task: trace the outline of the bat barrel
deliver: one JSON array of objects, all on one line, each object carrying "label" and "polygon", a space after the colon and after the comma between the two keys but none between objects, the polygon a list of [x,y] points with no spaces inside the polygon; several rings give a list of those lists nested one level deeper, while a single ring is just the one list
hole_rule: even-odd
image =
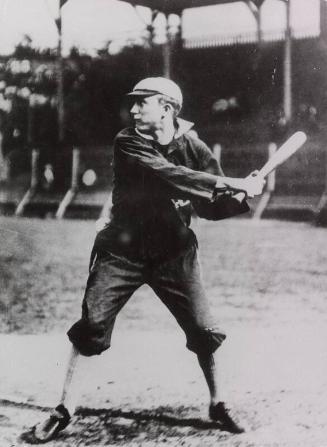
[{"label": "bat barrel", "polygon": [[272,156],[257,174],[264,178],[271,172],[283,163],[301,147],[305,142],[307,138],[306,134],[302,131],[298,131],[291,136]]}]

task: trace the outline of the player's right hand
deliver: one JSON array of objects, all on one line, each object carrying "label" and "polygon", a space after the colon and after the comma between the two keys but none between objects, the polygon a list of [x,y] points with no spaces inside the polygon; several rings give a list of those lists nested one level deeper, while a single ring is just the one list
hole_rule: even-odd
[{"label": "player's right hand", "polygon": [[265,181],[262,177],[257,175],[258,171],[253,171],[249,176],[244,179],[244,189],[246,193],[248,198],[253,198],[254,196],[262,194],[262,192],[266,182]]},{"label": "player's right hand", "polygon": [[98,233],[105,228],[105,227],[110,221],[109,217],[101,217],[96,221],[95,225],[96,233]]}]

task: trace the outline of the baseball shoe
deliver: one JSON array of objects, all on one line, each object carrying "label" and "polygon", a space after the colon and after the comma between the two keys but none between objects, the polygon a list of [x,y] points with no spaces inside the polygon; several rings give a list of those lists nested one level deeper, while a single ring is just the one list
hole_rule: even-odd
[{"label": "baseball shoe", "polygon": [[209,415],[210,419],[221,424],[221,428],[232,433],[237,434],[243,433],[245,430],[239,424],[239,423],[235,421],[231,414],[230,410],[226,408],[224,402],[219,402],[215,405],[210,405],[209,410]]},{"label": "baseball shoe", "polygon": [[46,420],[38,424],[31,428],[28,432],[24,433],[21,437],[23,440],[32,444],[38,444],[45,443],[52,440],[56,438],[59,432],[66,428],[69,423],[70,423],[71,417],[67,409],[61,404],[54,409]]}]

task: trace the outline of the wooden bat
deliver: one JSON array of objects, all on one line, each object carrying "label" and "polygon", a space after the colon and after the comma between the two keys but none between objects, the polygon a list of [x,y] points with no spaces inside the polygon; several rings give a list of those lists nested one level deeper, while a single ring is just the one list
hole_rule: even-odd
[{"label": "wooden bat", "polygon": [[260,170],[257,175],[264,178],[271,172],[283,163],[301,147],[302,147],[305,142],[307,138],[306,134],[302,131],[297,131],[284,143],[280,147]]}]

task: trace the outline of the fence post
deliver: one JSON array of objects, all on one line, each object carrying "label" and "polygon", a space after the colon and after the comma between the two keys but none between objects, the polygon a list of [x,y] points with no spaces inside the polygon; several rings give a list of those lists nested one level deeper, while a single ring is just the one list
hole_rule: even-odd
[{"label": "fence post", "polygon": [[221,159],[222,147],[219,143],[215,143],[212,149],[212,151],[214,156],[220,165]]},{"label": "fence post", "polygon": [[39,159],[40,153],[39,149],[33,149],[31,155],[31,173],[30,186],[29,188],[18,205],[15,211],[15,216],[20,216],[23,214],[25,207],[30,201],[34,195],[36,191],[39,181],[39,174],[38,176],[39,168]]},{"label": "fence post", "polygon": [[314,212],[314,221],[316,225],[321,226],[326,226],[327,218],[327,153],[325,153],[325,182],[324,189]]},{"label": "fence post", "polygon": [[[272,193],[275,191],[275,185],[276,177],[275,170],[268,175],[266,189],[262,195],[258,204],[254,212],[253,218],[256,219],[260,219],[269,202],[271,198]],[[268,159],[270,159],[276,151],[278,146],[274,143],[269,143],[268,148]]]},{"label": "fence post", "polygon": [[80,163],[80,148],[73,148],[72,155],[72,167],[71,184],[70,188],[66,193],[60,204],[56,213],[56,218],[60,219],[63,218],[67,208],[74,198],[78,190],[79,185],[78,183],[78,179]]},{"label": "fence post", "polygon": [[9,160],[4,156],[3,151],[2,142],[3,144],[3,135],[1,131],[0,132],[0,182],[5,182],[9,180]]},{"label": "fence post", "polygon": [[38,149],[34,149],[32,150],[31,161],[31,188],[36,188],[39,182],[39,177],[38,173],[39,169],[39,160],[40,152]]},{"label": "fence post", "polygon": [[[276,178],[276,171],[274,170],[268,175],[267,182],[267,190],[271,192],[272,192],[275,190]],[[277,145],[274,143],[269,143],[268,148],[268,159],[270,159],[274,154],[277,150]]]},{"label": "fence post", "polygon": [[71,189],[76,191],[78,188],[78,179],[80,163],[80,149],[78,148],[73,148],[72,157],[72,172],[71,185]]}]

